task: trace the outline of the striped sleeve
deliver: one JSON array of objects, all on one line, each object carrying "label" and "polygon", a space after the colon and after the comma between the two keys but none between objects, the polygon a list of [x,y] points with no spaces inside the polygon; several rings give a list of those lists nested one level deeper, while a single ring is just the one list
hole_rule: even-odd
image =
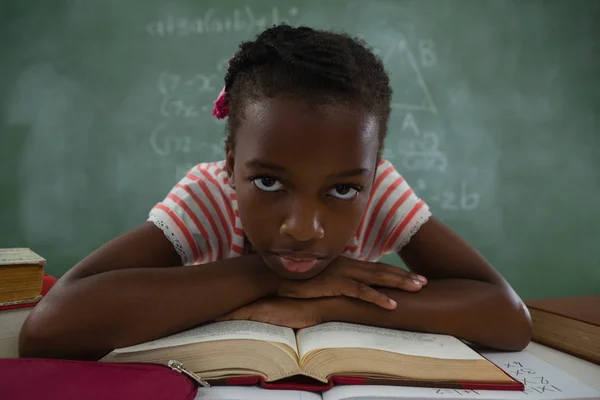
[{"label": "striped sleeve", "polygon": [[431,216],[430,210],[426,203],[417,196],[405,180],[396,170],[390,162],[382,160],[378,167],[368,205],[357,232],[359,258],[368,261],[377,261],[382,255],[399,251]]},{"label": "striped sleeve", "polygon": [[174,246],[180,256],[184,265],[198,264],[216,261],[227,257],[232,244],[232,235],[235,224],[233,213],[228,212],[231,208],[229,197],[225,190],[225,186],[217,171],[223,171],[217,163],[208,163],[195,166],[174,186],[165,199],[151,209],[148,219],[161,229]]}]

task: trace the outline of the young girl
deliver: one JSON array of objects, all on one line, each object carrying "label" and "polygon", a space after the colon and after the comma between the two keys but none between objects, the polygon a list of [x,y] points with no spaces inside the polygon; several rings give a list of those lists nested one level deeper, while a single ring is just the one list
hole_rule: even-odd
[{"label": "young girl", "polygon": [[[210,321],[229,319],[248,319],[299,328],[327,321],[343,321],[402,329],[451,334],[475,343],[506,350],[521,350],[530,340],[530,317],[521,300],[495,269],[467,243],[436,219],[390,163],[380,158],[390,112],[391,90],[382,62],[359,41],[343,34],[279,25],[266,30],[253,41],[242,44],[231,61],[225,79],[225,87],[216,103],[214,115],[228,120],[225,161],[196,165],[150,212],[148,222],[102,246],[69,271],[31,313],[21,333],[20,350],[23,356],[97,359],[113,349],[157,338]],[[411,272],[377,262],[383,254],[397,252]]]}]

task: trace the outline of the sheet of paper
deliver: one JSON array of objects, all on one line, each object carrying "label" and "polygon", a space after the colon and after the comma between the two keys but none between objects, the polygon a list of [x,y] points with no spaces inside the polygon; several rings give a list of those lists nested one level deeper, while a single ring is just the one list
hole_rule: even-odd
[{"label": "sheet of paper", "polygon": [[234,320],[213,323],[185,331],[163,338],[148,342],[114,350],[114,353],[121,354],[176,346],[193,343],[213,341],[233,339],[249,339],[274,342],[285,344],[295,350],[297,349],[295,336],[293,329],[252,321]]},{"label": "sheet of paper", "polygon": [[563,400],[586,399],[600,399],[600,392],[586,385],[582,382],[542,360],[530,353],[524,352],[508,353],[487,352],[481,353],[515,378],[524,383],[525,391],[468,390],[383,386],[338,386],[323,394],[323,400],[359,400],[376,399],[380,400],[403,399],[443,399],[447,400],[470,399],[495,400]]},{"label": "sheet of paper", "polygon": [[322,400],[321,394],[303,391],[287,390],[271,390],[255,387],[214,387],[210,388],[200,388],[195,399],[196,400]]},{"label": "sheet of paper", "polygon": [[445,335],[428,334],[394,330],[369,326],[338,322],[331,322],[300,330],[297,335],[300,357],[313,350],[327,348],[342,348],[349,347],[378,349],[402,354],[449,359],[481,359],[482,357],[458,339]]}]

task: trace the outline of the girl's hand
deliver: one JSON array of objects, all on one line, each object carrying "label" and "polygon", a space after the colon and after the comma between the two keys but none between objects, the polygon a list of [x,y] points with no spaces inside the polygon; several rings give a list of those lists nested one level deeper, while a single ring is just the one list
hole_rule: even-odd
[{"label": "girl's hand", "polygon": [[282,297],[301,298],[311,298],[341,296],[346,296],[360,299],[374,304],[386,309],[394,309],[396,305],[395,301],[370,286],[377,286],[413,292],[419,291],[427,282],[425,278],[396,267],[381,263],[373,263],[355,260],[344,257],[338,257],[320,274],[308,280],[286,280],[281,283],[277,295]]},{"label": "girl's hand", "polygon": [[237,309],[217,319],[217,321],[232,320],[249,320],[277,325],[297,329],[313,326],[324,321],[319,313],[318,300],[304,300],[284,298],[265,298]]}]

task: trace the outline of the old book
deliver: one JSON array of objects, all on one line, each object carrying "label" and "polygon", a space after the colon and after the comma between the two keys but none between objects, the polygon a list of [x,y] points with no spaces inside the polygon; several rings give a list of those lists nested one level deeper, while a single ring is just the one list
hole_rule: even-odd
[{"label": "old book", "polygon": [[44,267],[46,260],[28,248],[5,248],[0,250],[0,306],[22,303],[32,302],[37,300],[41,294],[44,271]]},{"label": "old book", "polygon": [[[0,359],[5,358],[15,358],[19,357],[18,350],[19,333],[26,319],[31,311],[38,301],[30,302],[19,302],[15,304],[4,305],[0,305]],[[54,285],[57,281],[54,277],[45,274],[43,278],[43,284],[40,300]]]},{"label": "old book", "polygon": [[524,386],[461,341],[452,336],[402,331],[338,322],[329,322],[295,332],[291,329],[252,321],[225,321],[206,325],[154,341],[115,350],[101,360],[107,362],[143,362],[166,363],[172,359],[182,362],[187,369],[216,385],[260,384],[264,387],[317,390],[330,388],[335,384],[379,384],[514,390],[521,390]]},{"label": "old book", "polygon": [[[427,400],[431,399],[452,400],[473,400],[478,399],[487,400],[600,400],[600,392],[562,370],[546,362],[527,351],[511,352],[483,351],[482,354],[516,379],[522,382],[525,387],[523,391],[474,390],[456,389],[382,386],[343,386],[335,387],[323,394],[323,400]],[[206,394],[206,400],[244,399],[249,397],[240,396],[234,397],[213,397],[209,394],[211,389],[201,390],[198,398],[204,400],[202,396]]]},{"label": "old book", "polygon": [[596,295],[587,296],[556,298],[532,300],[526,302],[532,318],[533,326],[533,334],[532,339],[537,342],[600,364],[600,296]]}]

